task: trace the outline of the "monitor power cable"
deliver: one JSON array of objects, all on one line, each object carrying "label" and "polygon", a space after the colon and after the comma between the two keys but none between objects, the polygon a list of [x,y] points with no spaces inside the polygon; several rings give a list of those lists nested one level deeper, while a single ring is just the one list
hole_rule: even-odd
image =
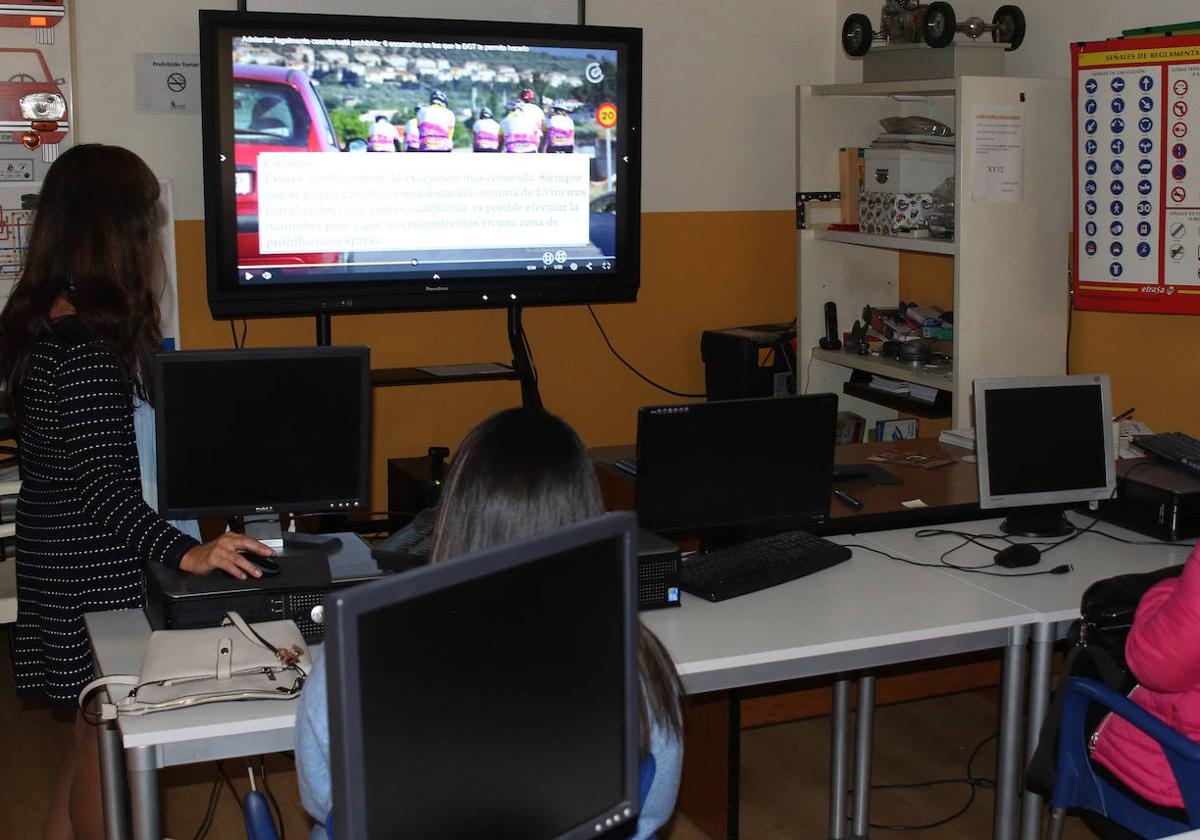
[{"label": "monitor power cable", "polygon": [[642,373],[623,357],[615,348],[608,336],[591,305],[587,305],[587,309],[598,329],[609,350],[621,363],[638,377],[653,387],[664,392],[678,397],[702,399],[706,397],[706,393],[687,393],[671,389],[656,382]]}]

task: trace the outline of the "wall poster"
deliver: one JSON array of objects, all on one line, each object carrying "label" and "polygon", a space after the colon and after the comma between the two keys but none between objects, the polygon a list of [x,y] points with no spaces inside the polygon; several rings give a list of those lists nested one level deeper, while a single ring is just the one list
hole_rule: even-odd
[{"label": "wall poster", "polygon": [[1074,270],[1075,307],[1081,309],[1188,314],[1200,314],[1200,35],[1072,44],[1072,72],[1074,112],[1073,160],[1075,255]]}]

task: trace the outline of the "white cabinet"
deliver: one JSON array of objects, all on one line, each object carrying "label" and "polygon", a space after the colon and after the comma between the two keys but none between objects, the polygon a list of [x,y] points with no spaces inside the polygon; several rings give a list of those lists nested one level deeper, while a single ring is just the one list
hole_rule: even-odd
[{"label": "white cabinet", "polygon": [[[881,117],[914,114],[933,117],[954,126],[956,137],[956,228],[954,242],[813,230],[798,231],[797,329],[801,389],[809,393],[831,391],[841,394],[841,406],[872,420],[896,417],[896,411],[842,393],[854,368],[879,370],[879,359],[813,350],[824,333],[824,303],[831,300],[837,304],[840,329],[846,332],[865,306],[894,307],[899,300],[898,255],[903,250],[950,255],[954,261],[954,329],[952,373],[932,378],[936,388],[952,392],[953,427],[971,426],[971,382],[982,377],[1062,374],[1066,369],[1069,307],[1070,155],[1070,99],[1067,81],[1003,77],[964,77],[948,80],[803,86],[797,88],[797,192],[838,191],[837,151],[842,147],[867,147],[880,132]],[[1023,116],[1023,191],[1021,201],[977,201],[972,199],[972,162],[976,151],[971,122],[973,110],[993,108],[1018,109]],[[888,368],[888,376],[930,384],[927,373],[894,362]]]}]

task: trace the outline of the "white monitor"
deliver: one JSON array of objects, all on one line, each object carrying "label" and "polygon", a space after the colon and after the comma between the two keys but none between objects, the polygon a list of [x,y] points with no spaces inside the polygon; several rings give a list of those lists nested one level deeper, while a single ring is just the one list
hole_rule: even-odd
[{"label": "white monitor", "polygon": [[1112,498],[1115,488],[1115,469],[1111,419],[1113,415],[1109,377],[1103,374],[983,379],[974,381],[974,396],[980,508],[1013,508],[1001,528],[1010,533],[1051,536],[1069,533],[1072,528],[1060,514],[1064,505]]}]

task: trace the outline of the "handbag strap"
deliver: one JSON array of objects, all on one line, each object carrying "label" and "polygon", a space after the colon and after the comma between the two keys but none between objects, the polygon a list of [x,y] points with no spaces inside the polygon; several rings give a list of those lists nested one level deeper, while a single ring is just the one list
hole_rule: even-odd
[{"label": "handbag strap", "polygon": [[303,669],[299,669],[299,658],[305,652],[297,645],[293,645],[290,649],[277,646],[266,639],[241,617],[238,612],[231,610],[225,613],[224,621],[230,623],[249,640],[274,653],[284,665],[297,667],[303,674]]},{"label": "handbag strap", "polygon": [[[135,689],[139,682],[139,677],[135,675],[106,675],[93,680],[85,685],[81,690],[77,701],[80,709],[90,719],[96,716],[86,710],[85,706],[88,700],[97,690],[111,686],[128,686]],[[118,713],[118,707],[121,701],[100,703],[100,713],[97,719],[91,722],[115,720]],[[132,689],[125,699],[128,700],[132,693]],[[113,697],[110,692],[110,702]]]}]

